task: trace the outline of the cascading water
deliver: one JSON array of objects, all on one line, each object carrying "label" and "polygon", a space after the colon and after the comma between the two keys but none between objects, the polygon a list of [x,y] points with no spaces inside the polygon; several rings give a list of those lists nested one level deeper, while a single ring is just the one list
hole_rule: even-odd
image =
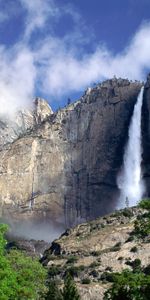
[{"label": "cascading water", "polygon": [[130,123],[128,137],[129,137],[127,145],[125,151],[124,155],[123,168],[122,174],[118,176],[118,186],[120,190],[120,196],[118,204],[118,208],[122,208],[126,206],[133,206],[137,204],[138,202],[142,197],[144,191],[144,187],[141,176],[141,164],[142,156],[141,133],[141,113],[143,98],[144,87],[142,87],[137,99],[137,103],[135,105],[132,118]]}]

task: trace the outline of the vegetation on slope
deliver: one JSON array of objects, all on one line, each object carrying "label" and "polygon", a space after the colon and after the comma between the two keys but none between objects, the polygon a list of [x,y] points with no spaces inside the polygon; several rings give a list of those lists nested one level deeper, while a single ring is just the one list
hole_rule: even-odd
[{"label": "vegetation on slope", "polygon": [[140,216],[140,218],[139,216],[135,222],[135,228],[133,234],[137,236],[138,238],[142,238],[143,239],[149,236],[150,234],[150,200],[148,199],[144,199],[139,203],[139,207],[147,211]]},{"label": "vegetation on slope", "polygon": [[36,259],[32,259],[31,257],[27,257],[24,253],[14,250],[7,252],[5,247],[7,242],[4,237],[4,235],[8,229],[7,225],[1,224],[0,227],[0,294],[1,300],[16,299],[14,300],[26,299],[30,300],[31,299],[44,299],[47,290],[45,285],[46,279],[46,270],[42,266]]},{"label": "vegetation on slope", "polygon": [[[113,284],[111,288],[105,293],[104,300],[150,300],[150,265],[144,268],[141,267],[141,263],[139,259],[136,259],[133,263],[129,262],[133,269],[132,271],[128,270],[124,270],[120,273],[113,274],[112,278]],[[147,211],[136,219],[134,229],[131,235],[139,239],[145,239],[145,242],[150,242],[144,238],[149,237],[150,233],[150,199],[144,199],[139,203],[139,207]]]},{"label": "vegetation on slope", "polygon": [[149,300],[150,298],[150,276],[146,276],[143,272],[135,272],[135,273],[128,270],[123,270],[123,271],[120,275],[119,273],[114,275],[114,279],[113,277],[114,282],[111,288],[105,293],[104,300]]},{"label": "vegetation on slope", "polygon": [[[45,267],[35,258],[27,256],[26,253],[19,250],[13,249],[6,250],[7,242],[4,237],[8,227],[2,223],[0,226],[0,299],[3,300],[43,300],[79,300],[80,297],[75,281],[81,290],[85,286],[93,287],[94,282],[104,287],[105,293],[98,298],[89,299],[120,300],[148,300],[150,293],[150,266],[145,259],[145,249],[143,253],[144,257],[140,256],[143,248],[148,250],[150,239],[150,200],[142,200],[137,209],[127,209],[99,219],[90,223],[80,225],[76,228],[70,231],[70,235],[63,235],[60,239],[60,253],[46,252],[47,264],[44,258]],[[94,250],[93,243],[97,246],[97,242],[101,238],[107,237],[105,248],[101,248],[103,244]],[[62,250],[63,244],[67,250],[67,245],[71,246],[70,252]],[[106,261],[111,262],[114,256],[114,264],[106,265]],[[121,237],[121,240],[114,240],[115,232],[117,232],[117,238]],[[90,246],[83,247],[87,239]],[[52,249],[55,250],[54,243]],[[81,247],[79,249],[79,242]],[[56,245],[59,245],[57,241]]]},{"label": "vegetation on slope", "polygon": [[29,257],[23,252],[14,249],[12,250],[6,251],[6,246],[7,242],[4,237],[7,230],[8,230],[8,226],[4,224],[0,224],[0,299],[3,300],[53,300],[79,300],[80,298],[76,287],[72,277],[68,274],[65,279],[63,291],[59,290],[57,285],[55,281],[49,280],[48,275],[47,269],[43,267],[41,263],[35,258]]},{"label": "vegetation on slope", "polygon": [[[51,280],[58,280],[62,283],[66,273],[69,272],[73,277],[79,289],[81,295],[81,299],[98,300],[102,300],[104,296],[105,291],[108,290],[104,299],[119,300],[148,300],[147,295],[149,293],[150,281],[149,277],[150,273],[149,257],[150,243],[150,234],[149,230],[150,216],[150,200],[142,200],[138,207],[126,208],[123,210],[117,211],[110,215],[99,218],[97,220],[79,225],[63,234],[61,237],[53,242],[51,248],[45,252],[43,259],[43,264],[48,266],[48,270]],[[97,288],[99,292],[98,295]]]}]

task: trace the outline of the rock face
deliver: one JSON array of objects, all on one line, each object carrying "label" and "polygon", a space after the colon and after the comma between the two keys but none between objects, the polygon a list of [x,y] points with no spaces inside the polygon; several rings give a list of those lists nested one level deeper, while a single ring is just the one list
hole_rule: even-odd
[{"label": "rock face", "polygon": [[45,100],[40,98],[36,98],[34,102],[34,106],[32,109],[19,111],[14,115],[4,116],[6,115],[0,116],[0,149],[2,149],[5,144],[10,143],[11,143],[17,139],[30,132],[36,124],[38,124],[52,114],[53,114],[53,111]]},{"label": "rock face", "polygon": [[134,105],[141,87],[141,83],[120,79],[114,79],[103,82],[92,89],[87,90],[80,100],[60,110],[56,113],[53,113],[47,103],[37,98],[35,102],[35,109],[25,113],[20,112],[17,120],[12,124],[2,120],[0,124],[0,143],[1,147],[0,156],[0,192],[1,214],[7,218],[35,220],[48,220],[53,223],[71,225],[87,220],[93,219],[105,213],[112,211],[116,203],[116,196],[118,192],[116,181],[116,177],[122,163],[123,153],[124,146],[127,138],[129,122],[132,114]]},{"label": "rock face", "polygon": [[150,151],[150,75],[149,73],[145,86],[143,103],[142,118],[143,144],[143,175],[146,188],[146,196],[150,197],[150,153],[149,155]]}]

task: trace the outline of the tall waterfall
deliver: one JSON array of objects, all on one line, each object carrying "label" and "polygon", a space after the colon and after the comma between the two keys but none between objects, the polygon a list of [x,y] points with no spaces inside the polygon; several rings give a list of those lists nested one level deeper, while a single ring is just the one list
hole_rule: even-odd
[{"label": "tall waterfall", "polygon": [[144,87],[142,87],[137,99],[137,103],[135,105],[134,109],[133,114],[129,128],[127,145],[125,149],[124,157],[122,174],[119,175],[118,180],[118,186],[120,190],[120,197],[118,205],[118,208],[122,208],[126,206],[135,206],[142,197],[144,191],[144,187],[141,176],[141,164],[142,156],[141,133],[141,113],[143,98]]}]

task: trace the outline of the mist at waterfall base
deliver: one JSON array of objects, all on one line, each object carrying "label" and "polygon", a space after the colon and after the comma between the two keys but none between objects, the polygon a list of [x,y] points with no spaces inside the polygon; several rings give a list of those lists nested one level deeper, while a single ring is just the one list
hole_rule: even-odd
[{"label": "mist at waterfall base", "polygon": [[128,137],[128,141],[125,150],[123,161],[123,166],[122,171],[119,175],[117,179],[118,187],[120,190],[120,195],[119,200],[117,205],[117,209],[123,208],[127,206],[131,207],[136,205],[142,197],[145,189],[144,184],[142,178],[141,166],[142,154],[141,131],[141,113],[142,109],[143,97],[144,87],[142,87],[137,99],[134,109],[129,128]]},{"label": "mist at waterfall base", "polygon": [[28,220],[30,219],[17,221],[9,216],[9,218],[1,218],[0,223],[5,223],[9,225],[9,235],[12,239],[15,238],[19,238],[27,240],[35,240],[39,241],[42,240],[49,243],[60,236],[66,229],[63,223],[56,223],[58,224],[45,220],[39,220],[36,222],[33,220]]}]

